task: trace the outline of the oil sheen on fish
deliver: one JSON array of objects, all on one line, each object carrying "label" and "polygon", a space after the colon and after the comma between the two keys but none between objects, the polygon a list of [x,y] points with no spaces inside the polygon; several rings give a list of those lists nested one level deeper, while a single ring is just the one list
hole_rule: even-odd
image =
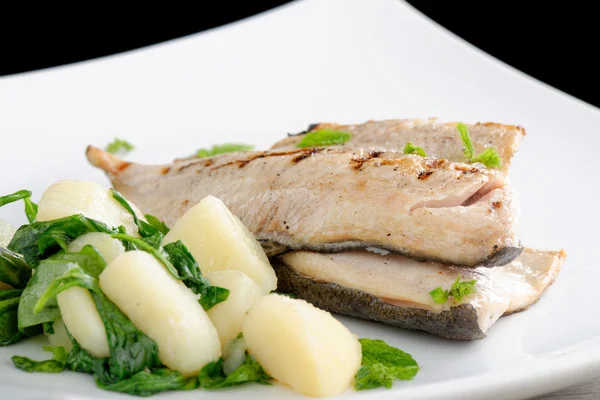
[{"label": "oil sheen on fish", "polygon": [[[382,322],[403,328],[422,330],[453,340],[468,340],[481,339],[500,316],[523,310],[536,302],[547,287],[554,281],[566,256],[565,252],[541,251],[526,249],[515,261],[503,267],[489,268],[467,268],[451,267],[430,262],[421,262],[396,255],[383,256],[365,251],[324,254],[302,251],[285,254],[273,262],[278,278],[278,291],[291,292],[321,308],[333,312]],[[476,280],[476,292],[458,303],[451,298],[447,303],[441,305],[434,302],[429,292],[437,287],[449,289],[459,274],[462,280]]]},{"label": "oil sheen on fish", "polygon": [[[455,123],[440,123],[434,118],[430,119],[411,119],[372,121],[360,124],[343,125],[332,123],[321,123],[311,125],[307,131],[301,134],[288,137],[276,143],[272,148],[280,150],[296,148],[306,132],[316,130],[327,129],[343,131],[352,134],[352,138],[339,147],[363,148],[380,151],[384,150],[401,152],[408,141],[418,146],[422,147],[430,156],[448,159],[455,162],[467,162],[463,149],[464,145],[459,136]],[[467,124],[476,154],[488,147],[495,147],[502,160],[502,172],[507,172],[512,158],[518,149],[526,131],[521,127],[488,122],[487,123]]]},{"label": "oil sheen on fish", "polygon": [[87,154],[89,161],[107,173],[113,185],[144,212],[152,214],[172,225],[191,207],[208,194],[220,198],[260,241],[277,244],[287,250],[311,250],[321,252],[335,252],[374,246],[417,259],[432,260],[470,267],[504,265],[513,260],[522,250],[516,235],[519,206],[516,196],[501,173],[472,165],[391,152],[372,152],[343,149],[299,149],[283,151],[232,153],[202,159],[194,158],[176,161],[169,165],[142,165],[126,162],[95,147],[88,147]]}]

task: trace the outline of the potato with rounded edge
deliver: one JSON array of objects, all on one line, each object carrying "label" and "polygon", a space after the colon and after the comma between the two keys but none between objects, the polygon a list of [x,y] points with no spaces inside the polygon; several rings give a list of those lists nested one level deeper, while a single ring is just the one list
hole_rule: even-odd
[{"label": "potato with rounded edge", "polygon": [[72,347],[72,343],[67,333],[64,323],[61,318],[52,323],[53,333],[44,332],[51,346],[56,347],[64,347],[67,353],[71,351]]},{"label": "potato with rounded edge", "polygon": [[236,337],[241,331],[242,326],[242,322],[251,306],[263,296],[262,291],[255,281],[242,272],[235,270],[226,270],[222,271],[213,271],[205,274],[212,285],[228,289],[230,293],[227,300],[216,305],[207,311],[208,315],[219,334],[220,340],[224,350],[230,341]]},{"label": "potato with rounded edge", "polygon": [[82,250],[84,246],[89,245],[93,246],[103,257],[108,264],[119,255],[125,252],[125,249],[121,241],[113,238],[108,234],[99,232],[92,232],[81,235],[70,243],[67,248],[67,252],[78,252]]},{"label": "potato with rounded edge", "polygon": [[108,265],[100,275],[99,282],[103,292],[131,321],[134,325],[157,343],[161,362],[171,369],[181,372],[184,376],[192,376],[198,374],[202,367],[208,363],[217,360],[222,353],[217,331],[197,299],[196,295],[180,281],[173,277],[164,266],[150,254],[142,251],[129,251],[119,256]]},{"label": "potato with rounded edge", "polygon": [[220,200],[212,196],[207,196],[196,205],[187,211],[173,227],[164,239],[164,244],[180,240],[186,245],[202,269],[203,273],[219,270],[238,270],[243,272],[253,279],[261,287],[263,294],[267,294],[276,288],[277,280],[273,269],[261,246],[252,234],[237,217],[232,214]]},{"label": "potato with rounded edge", "polygon": [[[106,223],[110,227],[116,227],[124,225],[128,234],[137,236],[137,228],[130,213],[121,206],[112,196],[110,189],[94,182],[67,180],[62,180],[51,185],[43,194],[38,206],[37,221],[44,221],[56,219],[78,214]],[[143,218],[142,214],[134,205],[130,203],[137,216]]]},{"label": "potato with rounded edge", "polygon": [[82,348],[86,350],[95,357],[108,357],[110,354],[106,332],[104,324],[96,308],[96,305],[89,291],[80,287],[72,287],[62,292],[57,295],[57,301],[63,321],[68,330],[77,341]]},{"label": "potato with rounded edge", "polygon": [[[57,300],[63,321],[71,334],[83,348],[96,357],[106,357],[110,355],[105,326],[97,310],[94,300],[88,290],[78,287],[74,287],[57,294]],[[111,238],[107,233],[92,232],[80,236],[70,243],[67,248],[68,252],[78,252],[86,245],[91,245],[96,248],[108,263],[126,250],[119,240]]]},{"label": "potato with rounded edge", "polygon": [[0,247],[6,248],[11,240],[13,236],[17,229],[7,222],[1,219],[0,220]]},{"label": "potato with rounded edge", "polygon": [[249,351],[261,365],[267,373],[279,381],[288,385],[298,392],[316,397],[338,395],[345,391],[350,385],[361,364],[362,356],[361,345],[355,336],[329,313],[319,309],[304,301],[270,293],[257,302],[250,310],[243,323],[243,336]]}]

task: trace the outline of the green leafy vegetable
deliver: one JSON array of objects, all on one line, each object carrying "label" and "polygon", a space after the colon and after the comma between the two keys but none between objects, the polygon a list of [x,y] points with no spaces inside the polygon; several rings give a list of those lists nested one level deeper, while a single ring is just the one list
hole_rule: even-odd
[{"label": "green leafy vegetable", "polygon": [[469,163],[479,162],[490,168],[500,168],[502,165],[501,159],[494,147],[488,147],[483,152],[478,155],[475,155],[473,145],[466,125],[462,123],[458,123],[456,127],[460,134],[461,139],[465,147],[464,152]]},{"label": "green leafy vegetable", "polygon": [[88,274],[76,264],[69,262],[67,271],[61,276],[54,279],[40,297],[34,306],[33,312],[36,314],[43,310],[43,309],[50,300],[55,298],[60,293],[72,287],[81,287],[96,292],[100,291],[98,281],[92,276]]},{"label": "green leafy vegetable", "polygon": [[222,288],[210,286],[208,279],[203,276],[197,263],[189,251],[181,241],[170,243],[163,248],[156,248],[142,239],[123,234],[113,234],[112,237],[117,239],[131,242],[138,248],[151,254],[160,262],[161,262],[174,277],[180,280],[195,293],[201,296],[200,303],[205,310],[227,299],[229,294],[229,290]]},{"label": "green leafy vegetable", "polygon": [[208,157],[224,153],[243,151],[249,151],[254,149],[254,145],[242,144],[223,144],[219,145],[214,145],[209,149],[198,149],[196,155],[197,157],[201,158]]},{"label": "green leafy vegetable", "polygon": [[433,290],[429,292],[430,295],[433,299],[435,303],[440,304],[444,304],[448,301],[449,297],[449,293],[448,290],[445,290],[440,287],[438,287]]},{"label": "green leafy vegetable", "polygon": [[488,147],[481,153],[472,158],[472,162],[479,162],[485,165],[490,168],[500,168],[502,165],[501,159],[499,155],[494,147]]},{"label": "green leafy vegetable", "polygon": [[61,372],[65,369],[65,365],[67,354],[63,346],[55,347],[44,346],[43,349],[52,353],[52,359],[43,361],[35,361],[26,357],[16,356],[12,357],[13,364],[17,368],[27,372],[35,372],[56,373]]},{"label": "green leafy vegetable", "polygon": [[0,196],[0,207],[10,203],[15,202],[22,199],[26,199],[30,197],[32,195],[31,191],[25,190],[20,190],[16,192],[8,195],[2,196]]},{"label": "green leafy vegetable", "polygon": [[223,301],[227,300],[229,293],[229,289],[211,286],[209,280],[202,275],[198,264],[187,248],[180,240],[170,243],[164,246],[164,250],[167,254],[172,264],[177,271],[176,277],[181,280],[195,293],[200,295],[200,303],[203,307],[206,310]]},{"label": "green leafy vegetable", "polygon": [[33,268],[37,268],[41,260],[45,259],[63,249],[73,240],[84,233],[93,232],[97,232],[112,233],[116,231],[101,222],[85,217],[80,214],[59,219],[34,223],[22,226],[16,232],[8,246],[9,250],[23,255],[26,263]]},{"label": "green leafy vegetable", "polygon": [[349,140],[352,136],[351,134],[346,132],[338,131],[327,129],[317,130],[306,133],[302,139],[298,144],[297,147],[302,148],[310,147],[329,146],[344,143]]},{"label": "green leafy vegetable", "polygon": [[288,297],[295,299],[299,297],[294,293],[281,293],[277,292],[277,294]]},{"label": "green leafy vegetable", "polygon": [[43,332],[48,335],[52,335],[55,334],[54,327],[54,323],[52,322],[46,322],[42,324]]},{"label": "green leafy vegetable", "polygon": [[391,389],[394,380],[410,380],[416,375],[419,370],[417,362],[413,359],[411,355],[391,346],[380,340],[364,339],[358,339],[362,347],[362,365],[356,376],[355,383],[355,390],[361,390],[370,389],[384,386]]},{"label": "green leafy vegetable", "polygon": [[134,149],[135,147],[131,144],[125,140],[118,138],[114,138],[113,142],[109,143],[106,147],[105,150],[110,153],[126,153]]},{"label": "green leafy vegetable", "polygon": [[42,297],[57,278],[60,278],[72,268],[77,267],[96,279],[106,265],[105,260],[96,249],[89,245],[85,245],[79,253],[72,253],[60,252],[54,255],[49,259],[42,261],[38,266],[35,273],[27,284],[22,294],[18,313],[19,329],[24,332],[29,328],[48,322],[52,322],[60,318],[60,313],[55,297],[45,300],[44,308],[38,309],[38,313],[34,313],[34,309]]},{"label": "green leafy vegetable", "polygon": [[150,372],[142,371],[134,375],[130,378],[119,381],[112,384],[103,384],[100,380],[97,383],[99,387],[107,390],[145,397],[165,391],[178,390],[190,390],[198,388],[198,382],[197,378],[193,378],[185,379],[181,373],[164,368],[160,368]]},{"label": "green leafy vegetable", "polygon": [[476,285],[476,280],[466,281],[460,282],[460,276],[459,274],[449,290],[444,290],[443,288],[439,287],[436,288],[429,293],[436,303],[440,304],[444,304],[448,301],[449,297],[453,297],[453,298],[460,303],[464,297],[476,292],[475,283]]},{"label": "green leafy vegetable", "polygon": [[7,284],[16,289],[20,289],[24,288],[31,277],[32,271],[21,255],[0,247],[0,281]]},{"label": "green leafy vegetable", "polygon": [[199,300],[200,305],[202,306],[204,310],[208,310],[214,306],[228,299],[230,292],[228,289],[223,288],[215,286],[209,286],[205,292],[201,296]]},{"label": "green leafy vegetable", "polygon": [[157,233],[161,232],[148,223],[144,221],[139,219],[129,202],[117,191],[113,189],[110,189],[113,197],[121,206],[131,214],[138,229],[139,234],[143,238],[155,236]]},{"label": "green leafy vegetable", "polygon": [[463,298],[471,294],[476,292],[475,283],[476,285],[476,280],[466,281],[460,282],[460,277],[459,275],[451,287],[449,292],[449,296],[453,297],[455,299],[459,302],[461,302]]},{"label": "green leafy vegetable", "polygon": [[233,372],[226,377],[222,367],[223,361],[222,359],[207,364],[200,372],[198,379],[200,386],[206,389],[217,389],[235,386],[250,382],[255,382],[261,384],[270,384],[271,377],[267,375],[259,363],[247,354],[244,362]]},{"label": "green leafy vegetable", "polygon": [[32,201],[29,197],[25,198],[24,199],[25,209],[25,213],[30,224],[36,221],[36,219],[38,211],[38,205]]},{"label": "green leafy vegetable", "polygon": [[165,223],[154,216],[146,213],[145,217],[148,222],[151,226],[162,234],[167,235],[170,230]]},{"label": "green leafy vegetable", "polygon": [[427,155],[423,148],[413,145],[411,142],[407,142],[407,143],[404,148],[404,154],[417,154],[423,157],[426,157]]},{"label": "green leafy vegetable", "polygon": [[10,290],[0,290],[0,346],[6,346],[17,342],[23,337],[23,333],[19,331],[18,326],[18,320],[17,320],[20,297],[22,293],[22,289],[14,289]]},{"label": "green leafy vegetable", "polygon": [[155,342],[136,328],[126,316],[105,296],[100,292],[92,292],[92,297],[95,302],[98,311],[105,325],[110,352],[110,358],[96,358],[80,347],[76,340],[72,339],[73,347],[67,358],[67,367],[72,370],[94,374],[101,384],[108,385],[131,377],[147,368],[152,369],[159,366],[158,348]]}]

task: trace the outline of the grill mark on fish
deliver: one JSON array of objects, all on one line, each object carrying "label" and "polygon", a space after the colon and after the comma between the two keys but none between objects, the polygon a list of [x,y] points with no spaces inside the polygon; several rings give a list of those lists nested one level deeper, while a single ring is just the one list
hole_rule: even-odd
[{"label": "grill mark on fish", "polygon": [[[185,212],[185,207],[172,207],[188,199],[190,207],[209,194],[220,198],[260,241],[278,243],[277,248],[291,250],[306,249],[325,252],[336,252],[359,248],[376,247],[419,259],[435,260],[468,266],[483,264],[487,266],[502,265],[518,255],[521,247],[516,238],[517,198],[511,189],[502,182],[488,187],[488,183],[495,182],[500,174],[486,169],[477,169],[466,175],[454,168],[455,163],[392,152],[313,148],[282,151],[231,153],[213,156],[211,167],[204,167],[205,160],[187,160],[175,162],[166,176],[159,171],[167,166],[146,166],[134,164],[121,173],[117,168],[123,161],[96,148],[90,148],[87,153],[90,161],[107,172],[116,189],[148,214],[154,215],[171,225]],[[503,207],[489,216],[490,202],[503,200]],[[311,153],[310,162],[294,163],[293,158]],[[425,180],[416,179],[421,170],[435,171]],[[365,184],[362,190],[355,186],[358,169]],[[497,243],[503,246],[494,254],[491,247]],[[468,198],[471,203],[466,211],[461,209]]]},{"label": "grill mark on fish", "polygon": [[[432,157],[447,158],[454,162],[467,162],[462,143],[459,137],[455,122],[443,123],[439,122],[434,118],[424,120],[417,119],[368,121],[364,123],[345,125],[333,123],[321,123],[316,126],[308,127],[313,130],[328,129],[349,132],[353,136],[342,144],[332,146],[339,148],[360,148],[370,150],[382,150],[402,152],[406,142],[412,142],[421,147]],[[513,125],[506,125],[490,122],[467,124],[476,154],[488,147],[495,147],[502,160],[502,166],[500,170],[507,173],[511,161],[518,149],[522,140],[526,133],[522,127]],[[271,149],[295,148],[306,131],[296,135],[286,137],[273,145]]]},{"label": "grill mark on fish", "polygon": [[304,149],[308,151],[306,151],[298,155],[292,159],[292,163],[296,164],[305,159],[313,155],[317,154],[320,150],[317,148],[307,148],[309,149]]}]

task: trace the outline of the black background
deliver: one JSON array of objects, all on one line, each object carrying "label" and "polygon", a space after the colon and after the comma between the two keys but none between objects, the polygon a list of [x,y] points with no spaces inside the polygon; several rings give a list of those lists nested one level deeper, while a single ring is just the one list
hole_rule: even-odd
[{"label": "black background", "polygon": [[[490,54],[522,71],[600,108],[600,86],[598,82],[599,25],[595,2],[576,2],[524,1],[493,1],[409,0],[410,4],[449,30]],[[29,10],[3,12],[0,18],[0,76],[64,64],[112,54],[195,33],[246,17],[285,3],[286,1],[255,1],[247,2],[207,2],[187,8],[178,6],[151,8],[129,12],[107,6],[83,13],[79,10],[38,12],[36,16]]]}]

